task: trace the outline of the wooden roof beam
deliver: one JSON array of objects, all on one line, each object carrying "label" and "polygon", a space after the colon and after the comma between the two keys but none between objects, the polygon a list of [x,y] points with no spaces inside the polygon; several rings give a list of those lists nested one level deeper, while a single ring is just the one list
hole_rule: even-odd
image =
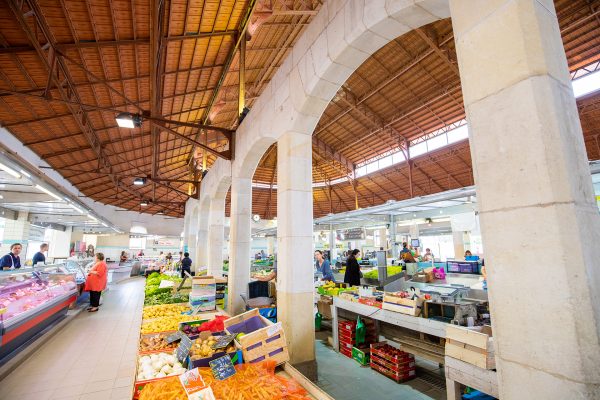
[{"label": "wooden roof beam", "polygon": [[313,140],[313,147],[316,148],[319,153],[326,156],[325,159],[330,159],[335,161],[339,164],[346,169],[348,175],[354,176],[355,164],[349,160],[342,154],[334,149],[322,140],[313,135],[312,142]]}]

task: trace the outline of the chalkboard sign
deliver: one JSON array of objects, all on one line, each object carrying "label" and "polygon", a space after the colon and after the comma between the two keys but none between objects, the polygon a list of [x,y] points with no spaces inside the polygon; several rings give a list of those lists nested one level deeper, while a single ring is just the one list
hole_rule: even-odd
[{"label": "chalkboard sign", "polygon": [[166,337],[165,340],[168,343],[166,344],[170,344],[181,339],[182,337],[182,332],[180,331],[178,331]]},{"label": "chalkboard sign", "polygon": [[178,347],[176,352],[177,358],[183,364],[189,353],[192,346],[192,340],[187,337],[187,335],[181,335],[181,340]]},{"label": "chalkboard sign", "polygon": [[236,336],[235,334],[230,334],[232,335],[218,336],[215,344],[211,346],[214,349],[220,349],[225,348],[234,340]]},{"label": "chalkboard sign", "polygon": [[225,356],[221,357],[209,362],[209,365],[216,380],[224,380],[234,375],[236,371],[229,356],[225,355]]}]

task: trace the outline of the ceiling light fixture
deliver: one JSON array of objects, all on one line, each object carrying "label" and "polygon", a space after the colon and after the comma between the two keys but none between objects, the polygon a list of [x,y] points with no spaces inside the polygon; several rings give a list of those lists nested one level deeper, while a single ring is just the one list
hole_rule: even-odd
[{"label": "ceiling light fixture", "polygon": [[39,190],[47,194],[60,201],[62,201],[62,198],[44,187],[38,184],[36,184],[35,187]]},{"label": "ceiling light fixture", "polygon": [[106,223],[102,222],[101,221],[101,225],[105,226],[103,227],[108,227],[108,225]]},{"label": "ceiling light fixture", "polygon": [[87,214],[87,217],[93,221],[96,222],[98,222],[97,218],[96,218],[90,214]]},{"label": "ceiling light fixture", "polygon": [[144,207],[148,206],[148,202],[146,200],[142,200],[140,203],[140,206]]},{"label": "ceiling light fixture", "polygon": [[81,209],[73,204],[69,204],[69,206],[81,214],[85,214],[85,212]]},{"label": "ceiling light fixture", "polygon": [[146,182],[146,178],[139,177],[141,178],[135,178],[133,182],[134,185],[141,186],[145,184]]},{"label": "ceiling light fixture", "polygon": [[0,163],[0,169],[6,172],[10,175],[18,179],[20,179],[21,178],[21,174],[9,167],[4,164]]},{"label": "ceiling light fixture", "polygon": [[141,127],[142,123],[142,117],[138,114],[133,114],[126,112],[121,112],[116,117],[116,121],[119,127],[133,129],[137,127]]},{"label": "ceiling light fixture", "polygon": [[27,172],[22,169],[20,169],[19,172],[28,178],[31,178],[31,175]]}]

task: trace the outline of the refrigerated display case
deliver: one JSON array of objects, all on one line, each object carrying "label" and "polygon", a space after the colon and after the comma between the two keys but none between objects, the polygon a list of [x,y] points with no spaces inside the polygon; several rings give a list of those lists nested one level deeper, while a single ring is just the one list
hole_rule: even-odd
[{"label": "refrigerated display case", "polygon": [[66,315],[67,309],[77,298],[76,273],[67,271],[59,266],[48,266],[41,268],[27,268],[20,270],[0,271],[0,362],[43,330]]}]

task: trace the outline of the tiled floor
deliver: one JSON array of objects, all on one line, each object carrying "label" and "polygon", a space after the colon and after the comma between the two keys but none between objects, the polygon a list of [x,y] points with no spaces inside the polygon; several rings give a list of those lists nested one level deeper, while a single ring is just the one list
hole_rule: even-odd
[{"label": "tiled floor", "polygon": [[335,399],[352,400],[377,399],[384,400],[391,399],[414,400],[441,400],[446,399],[446,393],[420,379],[414,379],[403,384],[399,384],[367,367],[362,367],[355,361],[334,351],[321,340],[317,340],[316,349],[318,368],[318,380],[317,385]]},{"label": "tiled floor", "polygon": [[0,400],[27,400],[31,399],[42,400],[58,399],[71,400],[130,400],[135,372],[144,293],[144,278],[127,279],[119,284],[110,285],[99,312],[91,313],[84,311],[55,336],[39,351],[13,371],[7,378],[0,382]]}]

